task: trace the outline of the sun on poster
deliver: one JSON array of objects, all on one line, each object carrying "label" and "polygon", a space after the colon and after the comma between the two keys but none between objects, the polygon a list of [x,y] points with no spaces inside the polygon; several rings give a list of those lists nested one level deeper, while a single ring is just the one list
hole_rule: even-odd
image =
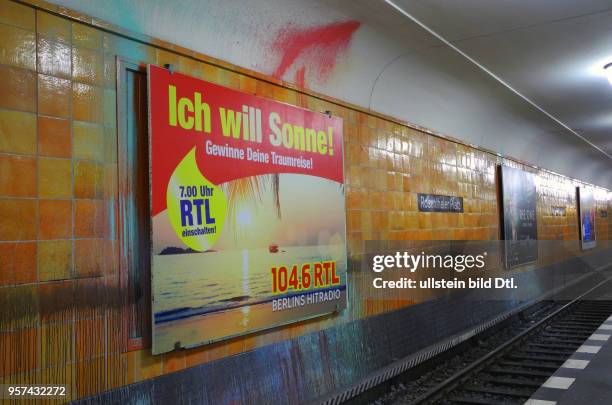
[{"label": "sun on poster", "polygon": [[596,211],[596,206],[594,197],[592,192],[583,187],[577,187],[579,206],[581,246],[584,251],[596,247],[595,223]]},{"label": "sun on poster", "polygon": [[148,66],[151,170],[153,354],[157,354],[216,341],[341,310],[346,307],[346,249],[342,119],[247,94],[153,66]]}]

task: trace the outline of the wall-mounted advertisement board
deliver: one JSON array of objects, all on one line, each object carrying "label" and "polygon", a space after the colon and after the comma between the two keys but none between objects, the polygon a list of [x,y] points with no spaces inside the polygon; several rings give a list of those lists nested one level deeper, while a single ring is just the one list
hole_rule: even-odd
[{"label": "wall-mounted advertisement board", "polygon": [[537,198],[535,175],[512,167],[501,165],[501,171],[503,218],[503,235],[504,239],[505,263],[507,269],[538,260],[536,204]]},{"label": "wall-mounted advertisement board", "polygon": [[577,187],[579,211],[579,221],[581,242],[581,246],[583,250],[593,249],[596,245],[595,224],[596,211],[597,213],[595,200],[592,192],[587,189],[582,187]]},{"label": "wall-mounted advertisement board", "polygon": [[180,348],[197,346],[337,311],[346,307],[346,236],[343,173],[343,128],[341,119],[240,92],[154,66],[148,66],[151,171],[153,353],[158,354]]}]

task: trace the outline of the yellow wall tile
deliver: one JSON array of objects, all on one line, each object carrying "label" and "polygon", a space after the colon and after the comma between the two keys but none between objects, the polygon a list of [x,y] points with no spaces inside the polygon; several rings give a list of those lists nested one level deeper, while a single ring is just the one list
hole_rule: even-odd
[{"label": "yellow wall tile", "polygon": [[75,121],[73,124],[73,132],[74,154],[75,158],[100,161],[103,159],[104,153],[103,127],[97,124]]},{"label": "yellow wall tile", "polygon": [[136,355],[136,377],[137,381],[141,381],[145,379],[154,377],[162,374],[162,365],[161,356],[152,356],[148,350],[139,350]]},{"label": "yellow wall tile", "polygon": [[3,24],[0,24],[0,64],[13,66],[15,67],[33,70],[36,70],[36,40],[34,32],[25,30],[20,28]]},{"label": "yellow wall tile", "polygon": [[36,142],[37,138],[36,131],[36,116],[33,114],[7,110],[0,110],[0,152],[4,152],[20,154],[36,154]]},{"label": "yellow wall tile", "polygon": [[80,83],[73,83],[72,90],[72,115],[73,119],[81,121],[98,122],[102,122],[103,118],[103,92],[101,87],[93,86]]},{"label": "yellow wall tile", "polygon": [[75,48],[72,49],[72,76],[73,80],[94,85],[102,85],[104,80],[103,73],[104,66],[103,61],[103,56],[101,52],[97,50],[93,50],[85,48]]},{"label": "yellow wall tile", "polygon": [[75,164],[75,198],[103,198],[103,169],[102,164],[92,161],[79,160]]},{"label": "yellow wall tile", "polygon": [[13,25],[33,31],[35,28],[35,12],[33,8],[19,4],[13,1],[3,0],[0,3],[0,22]]},{"label": "yellow wall tile", "polygon": [[37,31],[39,35],[45,36],[57,41],[70,44],[71,40],[71,24],[67,19],[59,17],[43,11],[37,11]]},{"label": "yellow wall tile", "polygon": [[40,241],[38,244],[38,265],[39,281],[61,280],[70,278],[72,265],[72,240],[53,240],[51,241]]},{"label": "yellow wall tile", "polygon": [[69,117],[71,113],[70,109],[72,90],[71,82],[69,80],[40,74],[38,77],[38,110],[39,114],[61,117]]},{"label": "yellow wall tile", "polygon": [[74,46],[92,49],[100,49],[102,44],[102,35],[101,31],[95,29],[82,24],[72,22],[72,40]]},{"label": "yellow wall tile", "polygon": [[70,159],[48,158],[41,157],[38,162],[39,184],[39,197],[46,198],[68,198],[72,197],[72,163]]},{"label": "yellow wall tile", "polygon": [[38,37],[37,60],[37,68],[39,73],[42,73],[47,75],[70,79],[71,75],[72,51],[69,44],[45,37]]}]

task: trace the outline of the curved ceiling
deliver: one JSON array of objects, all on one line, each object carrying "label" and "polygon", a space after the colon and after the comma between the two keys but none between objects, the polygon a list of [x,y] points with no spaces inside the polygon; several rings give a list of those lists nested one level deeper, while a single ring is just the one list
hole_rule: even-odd
[{"label": "curved ceiling", "polygon": [[[53,0],[53,2],[133,31],[143,33],[266,74],[273,75],[324,94],[410,122],[465,141],[560,173],[612,189],[612,86],[597,72],[600,65],[612,55],[612,0],[501,0],[494,2],[483,0],[388,0],[315,0],[311,1],[287,0],[186,0],[179,2],[163,0]],[[512,88],[508,88],[481,68],[485,68]],[[453,46],[477,62],[480,67],[459,53]]]}]

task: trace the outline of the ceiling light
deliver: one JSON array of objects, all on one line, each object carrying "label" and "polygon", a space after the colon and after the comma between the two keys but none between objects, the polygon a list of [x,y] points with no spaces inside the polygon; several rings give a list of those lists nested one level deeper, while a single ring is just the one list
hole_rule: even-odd
[{"label": "ceiling light", "polygon": [[603,70],[603,72],[605,76],[608,80],[611,85],[612,85],[612,62],[611,62],[604,65]]}]

